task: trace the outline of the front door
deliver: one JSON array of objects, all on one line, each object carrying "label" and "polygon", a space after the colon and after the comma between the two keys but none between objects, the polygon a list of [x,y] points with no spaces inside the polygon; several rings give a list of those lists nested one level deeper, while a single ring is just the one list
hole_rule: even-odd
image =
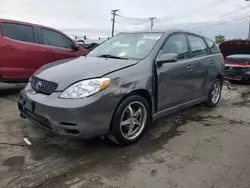
[{"label": "front door", "polygon": [[59,60],[64,59],[75,57],[81,56],[80,55],[80,51],[75,51],[72,49],[75,45],[74,42],[62,34],[60,33],[49,29],[41,28],[41,32],[43,40],[42,51],[44,54],[45,60],[48,64],[49,63]]},{"label": "front door", "polygon": [[159,53],[158,57],[166,53],[176,53],[178,56],[178,62],[168,63],[163,64],[157,67],[158,85],[158,109],[159,111],[179,105],[189,101],[191,98],[191,94],[193,86],[193,79],[192,74],[193,68],[192,61],[189,57],[189,52],[186,38],[185,34],[174,34],[168,38]]}]

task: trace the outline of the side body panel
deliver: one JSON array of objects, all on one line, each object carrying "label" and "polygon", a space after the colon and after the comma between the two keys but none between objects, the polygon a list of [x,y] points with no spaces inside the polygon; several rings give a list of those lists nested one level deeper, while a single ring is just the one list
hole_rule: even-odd
[{"label": "side body panel", "polygon": [[[33,26],[31,25],[25,24],[33,28],[34,42],[34,43],[20,41],[4,37],[0,31],[0,35],[1,40],[0,45],[0,51],[1,55],[0,60],[0,68],[1,72],[0,73],[2,78],[5,79],[13,79],[11,80],[19,79],[23,80],[27,79],[34,73],[35,69],[35,68],[34,64],[43,62],[42,61],[40,51],[40,47],[36,42],[35,32]],[[13,23],[11,22],[3,22],[6,23]],[[0,23],[0,28],[2,24],[3,23]]]}]

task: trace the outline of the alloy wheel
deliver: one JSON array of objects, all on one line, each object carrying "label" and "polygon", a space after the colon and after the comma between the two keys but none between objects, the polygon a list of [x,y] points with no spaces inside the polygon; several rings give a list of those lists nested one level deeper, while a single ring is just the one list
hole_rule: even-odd
[{"label": "alloy wheel", "polygon": [[140,135],[144,128],[146,124],[147,120],[147,114],[146,107],[141,102],[137,101],[133,102],[131,102],[124,110],[121,117],[120,127],[122,135],[127,139],[130,140],[137,138]]},{"label": "alloy wheel", "polygon": [[218,81],[216,82],[215,82],[212,88],[211,95],[211,99],[213,104],[215,104],[219,101],[221,92],[221,85]]}]

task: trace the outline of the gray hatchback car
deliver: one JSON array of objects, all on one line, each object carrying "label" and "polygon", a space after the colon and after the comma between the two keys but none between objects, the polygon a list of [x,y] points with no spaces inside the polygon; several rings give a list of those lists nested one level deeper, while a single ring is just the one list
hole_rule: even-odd
[{"label": "gray hatchback car", "polygon": [[58,61],[44,66],[37,71],[30,79],[26,87],[21,91],[18,104],[21,117],[26,118],[50,130],[59,134],[85,139],[101,136],[106,136],[119,145],[125,145],[133,143],[141,137],[147,126],[150,126],[153,120],[200,103],[204,103],[211,107],[215,107],[220,99],[224,74],[224,67],[223,58],[215,43],[209,39],[186,31],[177,30],[164,31],[121,33],[106,41],[92,51],[86,56]]}]

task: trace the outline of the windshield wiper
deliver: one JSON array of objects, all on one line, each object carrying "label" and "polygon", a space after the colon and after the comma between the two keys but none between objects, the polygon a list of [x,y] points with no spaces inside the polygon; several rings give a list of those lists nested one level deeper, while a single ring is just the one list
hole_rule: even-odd
[{"label": "windshield wiper", "polygon": [[128,58],[116,56],[108,54],[104,54],[96,57],[108,58],[119,59],[129,60],[128,59]]}]

